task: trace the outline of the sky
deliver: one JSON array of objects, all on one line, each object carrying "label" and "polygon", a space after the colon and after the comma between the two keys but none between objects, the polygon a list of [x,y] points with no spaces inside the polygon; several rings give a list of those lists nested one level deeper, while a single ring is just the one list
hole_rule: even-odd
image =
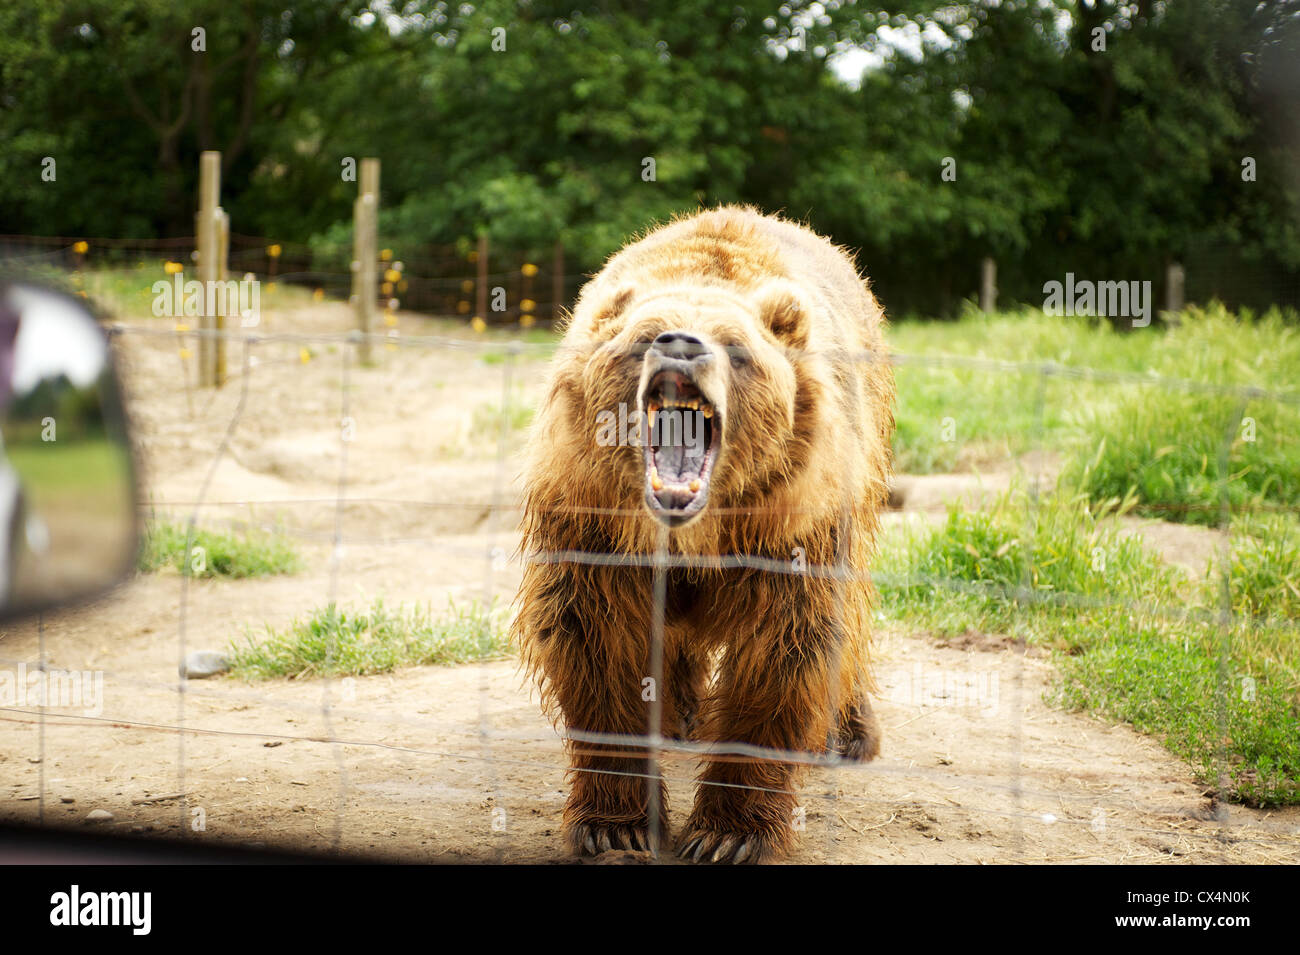
[{"label": "sky", "polygon": [[18,394],[28,391],[44,378],[64,374],[77,386],[84,387],[95,382],[103,369],[107,353],[105,338],[97,323],[71,299],[31,287],[19,286],[11,289],[8,300],[21,316],[15,348],[13,387]]}]

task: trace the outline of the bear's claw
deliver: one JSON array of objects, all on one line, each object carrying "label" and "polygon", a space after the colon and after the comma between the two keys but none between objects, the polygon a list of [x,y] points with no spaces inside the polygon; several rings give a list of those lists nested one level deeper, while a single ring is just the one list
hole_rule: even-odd
[{"label": "bear's claw", "polygon": [[741,833],[706,830],[693,830],[683,835],[680,846],[677,851],[678,856],[686,861],[725,864],[759,863],[774,850],[768,838],[761,833]]},{"label": "bear's claw", "polygon": [[579,856],[594,856],[613,850],[650,851],[650,839],[647,829],[640,826],[588,824],[575,824],[570,834],[570,840]]}]

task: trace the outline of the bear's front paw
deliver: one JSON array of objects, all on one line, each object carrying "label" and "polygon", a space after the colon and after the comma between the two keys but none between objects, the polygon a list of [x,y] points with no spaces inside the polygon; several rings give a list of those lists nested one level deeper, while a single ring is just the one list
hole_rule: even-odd
[{"label": "bear's front paw", "polygon": [[568,831],[568,838],[573,851],[580,856],[595,856],[601,853],[616,850],[649,851],[651,842],[647,825],[605,824],[595,822],[584,822],[572,825]]},{"label": "bear's front paw", "polygon": [[869,702],[865,697],[861,698],[840,716],[831,745],[847,762],[869,762],[880,754],[882,733],[880,724]]},{"label": "bear's front paw", "polygon": [[678,840],[677,855],[686,861],[726,864],[755,864],[763,862],[778,854],[781,848],[778,840],[769,833],[760,831],[740,832],[720,830],[689,824]]}]

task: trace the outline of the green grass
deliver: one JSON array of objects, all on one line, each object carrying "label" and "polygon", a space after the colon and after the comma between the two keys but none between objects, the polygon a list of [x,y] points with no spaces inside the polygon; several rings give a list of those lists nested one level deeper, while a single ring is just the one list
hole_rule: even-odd
[{"label": "green grass", "polygon": [[[174,278],[165,272],[165,260],[157,259],[116,267],[90,267],[79,273],[65,273],[72,288],[83,290],[107,311],[119,317],[133,320],[153,317],[153,304],[156,297],[152,284],[159,281],[171,282]],[[293,306],[306,306],[312,302],[311,289],[287,283],[263,280],[259,290],[259,305],[262,310]],[[187,254],[182,257],[178,254],[177,260],[184,266],[183,275],[186,281],[197,278],[197,271]],[[232,269],[227,277],[231,280],[242,280],[243,274]],[[185,321],[175,316],[164,316],[173,321]]]},{"label": "green grass", "polygon": [[[1300,508],[1300,448],[1292,438],[1300,428],[1300,408],[1257,399],[1246,404],[1240,419],[1240,399],[1215,396],[1163,393],[1128,386],[1116,407],[1091,412],[1086,428],[1095,450],[1090,459],[1077,452],[1062,479],[1096,498],[1135,492],[1138,512],[1178,522],[1217,526],[1224,503],[1233,514],[1257,505],[1278,504]],[[1237,422],[1245,418],[1253,419],[1253,440],[1246,440]],[[1221,454],[1227,443],[1226,471],[1221,471]]]},{"label": "green grass", "polygon": [[291,542],[282,536],[253,528],[240,534],[196,528],[187,561],[187,525],[168,522],[151,522],[146,527],[137,564],[139,571],[152,572],[168,567],[183,572],[188,562],[190,575],[197,577],[247,578],[292,573],[300,568],[301,560]]},{"label": "green grass", "polygon": [[530,426],[537,408],[514,389],[503,403],[497,402],[481,404],[474,409],[471,425],[473,437],[483,440],[496,441],[500,434],[504,418],[507,440],[515,440]]},{"label": "green grass", "polygon": [[[151,289],[154,282],[172,279],[165,272],[162,259],[117,268],[97,267],[81,271],[78,281],[89,296],[100,302],[115,314],[129,314],[152,315],[151,307],[155,296]],[[193,271],[193,264],[183,262]]]},{"label": "green grass", "polygon": [[[950,365],[932,365],[907,361],[908,357],[956,356],[967,359],[1079,362],[1081,356],[1103,353],[1106,331],[1081,319],[1052,319],[1037,313],[985,315],[973,311],[958,322],[901,322],[891,325],[888,334],[891,348],[905,356],[895,371],[897,391],[896,428],[893,444],[896,470],[911,474],[940,473],[978,468],[1030,450],[1038,440],[1040,410],[1035,394],[1039,376]],[[1069,429],[1067,394],[1060,381],[1048,380],[1041,408],[1043,444],[1056,447]]]},{"label": "green grass", "polygon": [[1135,508],[1135,498],[1095,505],[1084,495],[1062,491],[1044,496],[1033,506],[1023,491],[1013,491],[977,512],[954,506],[941,526],[895,528],[885,535],[877,568],[882,610],[896,622],[943,637],[972,630],[1013,634],[1057,652],[1062,674],[1052,698],[1064,706],[1093,710],[1161,737],[1171,750],[1189,761],[1203,781],[1213,786],[1222,774],[1228,796],[1253,805],[1300,803],[1300,630],[1295,621],[1300,586],[1300,535],[1293,517],[1241,519],[1234,534],[1227,572],[1235,618],[1220,624],[1222,571],[1213,564],[1205,576],[1194,577],[1165,565],[1134,536],[1121,534],[1113,519]]},{"label": "green grass", "polygon": [[[561,335],[548,327],[534,327],[525,329],[511,327],[508,331],[490,328],[484,334],[495,340],[504,336],[512,340],[519,340],[531,346],[539,345],[547,347],[529,347],[516,353],[515,360],[531,361],[550,360],[558,347]],[[479,356],[479,360],[489,366],[501,365],[506,361],[507,353],[504,348],[483,351]]]},{"label": "green grass", "polygon": [[4,444],[4,455],[20,477],[32,507],[39,511],[61,507],[100,508],[132,507],[131,466],[128,450],[107,438],[63,439],[48,443],[37,440],[20,441],[9,435]]},{"label": "green grass", "polygon": [[1204,601],[1211,605],[1222,602],[1222,577],[1226,569],[1233,613],[1253,619],[1300,621],[1300,520],[1284,513],[1239,517],[1231,526],[1231,549],[1226,565],[1216,561],[1207,577]]},{"label": "green grass", "polygon": [[[1300,507],[1300,409],[1295,404],[1170,388],[1156,383],[1108,383],[1002,372],[902,364],[897,371],[899,398],[895,449],[899,470],[921,472],[999,465],[1036,446],[1063,452],[1060,492],[1044,500],[1031,525],[1022,494],[979,512],[954,509],[941,529],[895,532],[882,547],[882,608],[899,621],[943,635],[972,629],[1016,634],[1057,651],[1062,667],[1056,702],[1098,712],[1158,736],[1211,786],[1222,780],[1230,797],[1255,805],[1300,803],[1300,529],[1294,514],[1272,512]],[[1121,333],[1093,320],[1054,318],[1035,311],[989,316],[970,314],[958,323],[898,323],[892,328],[892,346],[902,353],[1050,362],[1096,370],[1295,393],[1300,386],[1300,335],[1294,315],[1236,316],[1213,306],[1185,311],[1179,324]],[[1230,557],[1195,579],[1170,570],[1109,527],[1104,515],[1120,510],[1202,525],[1220,524],[1225,504],[1232,516]],[[1220,619],[1225,571],[1232,617]],[[1090,558],[1100,552],[1105,572]]]},{"label": "green grass", "polygon": [[1079,628],[1061,629],[1058,625],[1062,615],[1088,620],[1099,614],[1113,614],[1115,604],[1141,604],[1155,609],[1175,605],[1186,582],[1132,536],[1121,535],[1112,518],[1130,511],[1133,502],[1112,500],[1097,506],[1081,495],[1048,494],[1033,502],[1022,489],[1001,496],[980,511],[951,506],[944,524],[931,529],[905,529],[886,535],[877,569],[883,608],[895,616],[927,629],[950,633],[970,628],[1005,632],[1026,625],[1032,639],[1066,650],[1075,650]]},{"label": "green grass", "polygon": [[503,612],[473,604],[466,606],[449,605],[448,613],[436,619],[426,607],[389,609],[377,600],[369,610],[348,613],[332,604],[294,622],[284,629],[267,628],[261,639],[246,631],[242,643],[232,644],[229,655],[232,662],[231,675],[247,680],[278,678],[298,679],[325,676],[360,676],[389,672],[401,666],[458,664],[507,658],[510,651]]},{"label": "green grass", "polygon": [[1203,782],[1215,786],[1221,778],[1229,797],[1256,807],[1300,803],[1300,714],[1294,682],[1251,656],[1238,631],[1230,634],[1225,648],[1222,634],[1204,624],[1180,635],[1154,626],[1102,637],[1088,653],[1066,659],[1054,702],[1072,708],[1095,710],[1162,738],[1168,748],[1189,762]]},{"label": "green grass", "polygon": [[[1239,398],[1181,391],[1160,385],[1081,381],[1066,377],[903,363],[897,370],[898,398],[895,450],[897,470],[915,474],[996,464],[1038,446],[1066,452],[1064,481],[1098,501],[1135,494],[1137,512],[1193,523],[1217,524],[1223,498],[1238,511],[1260,502],[1300,507],[1300,445],[1291,438],[1300,428],[1300,407],[1257,397],[1241,407]],[[956,323],[899,322],[889,331],[893,348],[904,354],[1056,363],[1107,372],[1176,378],[1227,386],[1253,386],[1294,394],[1299,388],[1300,340],[1295,317],[1275,310],[1262,317],[1232,314],[1217,306],[1186,309],[1179,324],[1120,332],[1095,319],[1051,317],[1035,310],[986,316],[972,312]],[[1232,441],[1226,473],[1219,474],[1219,452],[1226,439]],[[1238,412],[1252,420],[1238,427]]]}]

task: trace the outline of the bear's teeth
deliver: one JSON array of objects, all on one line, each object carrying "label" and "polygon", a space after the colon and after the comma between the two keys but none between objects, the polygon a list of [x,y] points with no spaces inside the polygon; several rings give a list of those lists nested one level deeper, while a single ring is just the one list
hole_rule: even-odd
[{"label": "bear's teeth", "polygon": [[652,468],[651,477],[651,485],[654,491],[658,491],[663,489],[664,483],[657,473],[657,469]]},{"label": "bear's teeth", "polygon": [[712,418],[714,412],[712,406],[705,404],[702,409],[702,412],[705,418]]},{"label": "bear's teeth", "polygon": [[690,482],[689,488],[690,487],[691,492],[696,493],[701,489],[701,483],[699,479],[695,479]]}]

